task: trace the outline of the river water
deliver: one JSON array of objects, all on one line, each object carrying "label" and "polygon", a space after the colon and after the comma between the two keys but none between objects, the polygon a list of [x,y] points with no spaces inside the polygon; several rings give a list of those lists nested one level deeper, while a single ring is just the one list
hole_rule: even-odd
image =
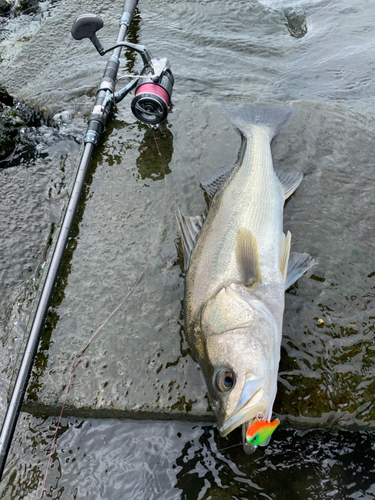
[{"label": "river water", "polygon": [[[71,397],[70,416],[63,419],[47,481],[45,498],[62,499],[253,499],[375,499],[375,415],[374,324],[375,268],[374,188],[375,6],[372,2],[283,0],[245,1],[140,1],[130,37],[170,59],[176,82],[171,113],[158,138],[166,166],[168,197],[163,233],[144,282],[97,342],[86,361],[89,369],[77,376]],[[182,276],[178,259],[178,242],[174,214],[178,206],[193,215],[203,212],[206,203],[198,181],[216,167],[234,162],[241,141],[215,105],[222,101],[237,103],[291,103],[297,112],[272,147],[277,170],[303,170],[304,182],[286,206],[284,223],[293,235],[293,249],[316,256],[319,265],[287,293],[278,394],[275,409],[282,422],[269,445],[249,457],[243,453],[238,432],[222,440],[212,424],[189,421],[189,414],[204,414],[193,390],[203,390],[195,363],[191,360],[181,327]],[[12,377],[27,327],[46,252],[64,204],[87,117],[105,64],[86,41],[74,43],[68,34],[73,19],[82,12],[93,11],[103,16],[106,24],[99,37],[106,46],[117,36],[121,2],[67,0],[41,3],[15,17],[3,17],[0,52],[1,83],[13,97],[40,111],[44,119],[32,120],[24,132],[33,136],[35,151],[13,167],[1,169],[1,331],[2,335],[0,405],[2,415]],[[129,100],[120,105],[95,156],[41,346],[26,403],[32,413],[22,413],[0,491],[0,499],[38,499],[56,423],[52,410],[61,404],[72,357],[119,302],[140,271],[156,233],[164,191],[163,173],[155,160],[154,136],[130,116]],[[93,415],[123,407],[124,400],[132,401],[131,411],[181,412],[182,396],[185,421],[151,420],[76,418],[89,405]],[[139,64],[127,51],[124,72],[138,70]]]}]

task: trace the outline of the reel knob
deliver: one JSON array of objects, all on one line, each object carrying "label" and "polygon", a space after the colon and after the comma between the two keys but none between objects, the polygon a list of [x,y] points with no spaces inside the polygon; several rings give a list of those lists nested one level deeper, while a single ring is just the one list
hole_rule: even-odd
[{"label": "reel knob", "polygon": [[73,25],[71,32],[72,35],[75,40],[81,40],[85,38],[89,38],[92,42],[99,53],[102,55],[104,54],[104,49],[95,33],[103,27],[103,20],[98,15],[92,14],[83,14],[78,16]]}]

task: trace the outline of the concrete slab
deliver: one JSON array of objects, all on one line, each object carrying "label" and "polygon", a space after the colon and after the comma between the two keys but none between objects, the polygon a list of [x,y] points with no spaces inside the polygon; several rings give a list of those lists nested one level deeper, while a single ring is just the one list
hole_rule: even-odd
[{"label": "concrete slab", "polygon": [[[303,278],[287,294],[279,388],[275,410],[297,426],[373,426],[375,422],[373,353],[375,265],[374,257],[373,152],[374,133],[363,114],[346,111],[338,106],[319,103],[295,102],[296,114],[274,143],[275,167],[283,171],[302,170],[306,178],[285,209],[285,229],[292,230],[294,251],[307,251],[320,260],[312,275]],[[228,97],[228,80],[235,74],[242,74],[236,66],[215,72],[224,79],[212,84],[212,73],[184,80],[188,64],[182,55],[186,42],[183,33],[173,49],[182,54],[175,65],[184,91],[175,88],[173,111],[166,126],[156,135],[166,165],[167,199],[163,228],[144,278],[124,305],[102,331],[78,365],[67,405],[67,414],[97,416],[211,419],[203,379],[186,343],[183,331],[183,279],[178,256],[178,241],[175,213],[178,207],[192,215],[201,213],[206,205],[199,181],[203,172],[235,161],[241,140],[214,105],[216,99],[250,103],[263,87],[272,95],[275,70],[281,74],[279,53],[275,52],[269,69],[260,69],[246,94],[247,80]],[[152,133],[129,117],[129,102],[122,104],[95,155],[54,298],[24,408],[38,415],[59,413],[74,357],[130,290],[144,268],[156,236],[164,198],[164,176]],[[89,45],[72,41],[68,32],[74,19],[87,5],[67,0],[56,5],[55,15],[31,22],[22,35],[22,26],[1,45],[1,81],[11,94],[50,115],[57,114],[62,121],[86,116],[90,111],[97,83],[106,64]],[[28,315],[40,278],[38,274],[31,294],[22,303],[12,302],[3,318],[1,369],[7,389],[27,327]],[[39,259],[51,233],[51,225],[42,213],[48,205],[44,200],[33,208],[41,225],[32,231],[31,246],[36,245]],[[101,35],[104,44],[112,40],[117,28],[119,13],[113,2],[105,1],[93,8],[107,20]],[[25,240],[14,255],[16,272],[32,259],[24,256]],[[149,16],[148,39],[155,41],[154,26],[161,22],[157,16],[152,19],[146,6],[145,17]],[[30,198],[24,197],[15,212],[22,228],[29,223],[21,219]],[[54,187],[53,174],[48,178],[46,168],[39,196]],[[188,63],[203,66],[193,49]],[[38,182],[24,176],[21,186],[37,186]],[[281,34],[284,29],[275,17],[274,29]],[[286,57],[292,41],[280,47]],[[179,4],[173,14],[176,21],[183,6]],[[0,397],[4,404],[6,391],[2,385]],[[55,172],[60,182],[65,172]],[[55,206],[59,215],[62,203]],[[27,291],[27,281],[20,286]]]},{"label": "concrete slab", "polygon": [[[294,251],[309,251],[320,263],[286,294],[286,309],[278,394],[275,410],[297,426],[374,425],[374,409],[372,402],[373,373],[372,352],[374,321],[374,269],[372,218],[371,151],[374,134],[355,116],[338,107],[314,103],[296,102],[296,115],[274,144],[275,167],[281,170],[304,170],[304,181],[285,209],[285,228],[292,231]],[[201,213],[205,206],[204,195],[198,184],[203,171],[234,162],[240,143],[239,138],[217,108],[184,98],[175,100],[180,115],[172,114],[168,125],[157,137],[167,170],[167,203],[162,232],[144,278],[127,301],[85,353],[77,368],[67,407],[67,414],[147,418],[210,419],[204,381],[184,339],[182,305],[184,284],[178,258],[178,242],[175,212],[178,207],[191,214]],[[61,406],[73,358],[124,297],[140,274],[151,250],[161,213],[164,193],[161,165],[151,131],[138,124],[129,124],[118,114],[94,160],[79,218],[59,284],[27,398],[26,408],[35,413],[56,413]]]},{"label": "concrete slab", "polygon": [[[145,276],[130,297],[87,351],[78,366],[67,410],[79,415],[97,413],[102,416],[172,416],[211,419],[203,378],[184,338],[182,305],[184,286],[177,250],[176,210],[180,206],[198,213],[205,208],[203,192],[199,187],[200,168],[212,151],[199,144],[204,133],[221,151],[221,159],[233,162],[237,152],[229,144],[239,142],[235,132],[230,130],[217,110],[207,122],[207,109],[180,102],[179,107],[186,112],[191,105],[195,112],[184,123],[172,117],[169,125],[156,135],[167,173],[167,198],[162,230]],[[81,204],[79,221],[55,296],[54,305],[45,334],[44,348],[39,354],[26,406],[35,409],[34,404],[49,408],[48,412],[60,407],[72,360],[92,334],[106,319],[128,292],[141,273],[151,251],[161,215],[164,198],[163,170],[152,132],[140,124],[129,125],[120,118],[111,126],[102,150],[94,159],[85,197]],[[193,120],[203,124],[196,129],[192,137],[186,141]],[[185,146],[175,153],[175,136],[181,137]],[[219,134],[213,123],[220,115],[223,128]]]}]

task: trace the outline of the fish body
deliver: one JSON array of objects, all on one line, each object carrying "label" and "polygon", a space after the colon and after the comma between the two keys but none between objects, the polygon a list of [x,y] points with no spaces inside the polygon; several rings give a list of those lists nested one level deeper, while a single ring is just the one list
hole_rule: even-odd
[{"label": "fish body", "polygon": [[241,160],[231,170],[222,172],[205,187],[212,199],[206,218],[179,215],[179,224],[184,251],[186,275],[185,290],[185,322],[188,341],[205,377],[211,406],[216,418],[222,437],[243,423],[251,423],[260,413],[269,422],[277,389],[277,377],[280,352],[285,289],[315,263],[308,254],[296,254],[290,260],[290,234],[283,233],[283,208],[285,199],[297,188],[303,178],[301,173],[284,174],[278,177],[273,168],[270,144],[272,139],[289,120],[293,113],[293,108],[286,106],[274,107],[222,106],[224,113],[240,131],[246,143]]}]

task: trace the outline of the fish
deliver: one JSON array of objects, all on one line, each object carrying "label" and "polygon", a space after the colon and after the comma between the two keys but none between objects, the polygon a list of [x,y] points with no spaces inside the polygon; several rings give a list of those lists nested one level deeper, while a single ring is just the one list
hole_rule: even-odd
[{"label": "fish", "polygon": [[276,173],[273,167],[270,142],[290,120],[295,110],[290,105],[260,106],[220,104],[221,110],[241,134],[242,144],[238,162],[231,168],[220,167],[212,178],[202,184],[210,200],[207,213],[196,216],[185,215],[179,210],[177,218],[184,256],[185,284],[184,313],[186,338],[205,378],[210,405],[216,419],[218,431],[224,437],[242,424],[244,449],[249,454],[256,448],[246,441],[246,430],[257,420],[271,421],[273,406],[276,396],[285,296],[285,291],[316,262],[310,255],[291,252],[291,234],[283,232],[283,211],[285,200],[290,197],[301,183],[303,176],[302,172]]}]

